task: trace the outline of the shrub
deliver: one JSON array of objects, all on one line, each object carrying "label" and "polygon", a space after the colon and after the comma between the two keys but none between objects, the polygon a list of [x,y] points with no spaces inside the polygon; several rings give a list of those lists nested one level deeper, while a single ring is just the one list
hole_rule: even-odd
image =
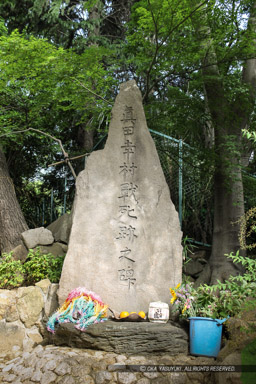
[{"label": "shrub", "polygon": [[175,288],[170,289],[172,297],[171,302],[174,308],[180,313],[180,317],[187,318],[191,316],[200,316],[216,318],[224,318],[228,316],[234,316],[240,313],[246,298],[253,300],[256,298],[256,260],[246,257],[240,256],[238,251],[235,256],[233,253],[225,256],[232,259],[234,263],[242,264],[246,270],[244,275],[232,276],[222,284],[219,280],[217,284],[211,286],[207,285],[200,285],[196,290],[193,286],[193,283],[180,284]]},{"label": "shrub", "polygon": [[6,289],[10,289],[18,287],[22,285],[33,285],[40,280],[48,278],[52,283],[58,283],[60,278],[63,264],[65,256],[55,256],[49,253],[47,254],[40,254],[40,249],[39,247],[35,250],[30,249],[27,257],[27,261],[23,264],[19,261],[14,260],[11,253],[4,253],[0,259],[0,288]]},{"label": "shrub", "polygon": [[12,253],[6,254],[8,253],[3,253],[2,257],[0,259],[0,288],[6,289],[10,289],[16,287],[18,287],[23,283],[24,279],[24,269],[22,264],[21,261],[17,261],[13,259],[12,254]]},{"label": "shrub", "polygon": [[32,285],[41,280],[47,278],[53,283],[57,283],[60,278],[63,264],[64,260],[64,256],[55,256],[49,253],[41,255],[40,251],[40,247],[35,250],[30,249],[27,258],[29,260],[24,263],[24,268],[26,276],[26,285]]}]

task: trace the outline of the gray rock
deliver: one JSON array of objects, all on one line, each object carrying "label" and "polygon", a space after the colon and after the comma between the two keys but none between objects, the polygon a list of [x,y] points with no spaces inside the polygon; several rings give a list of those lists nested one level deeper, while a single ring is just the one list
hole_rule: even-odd
[{"label": "gray rock", "polygon": [[69,366],[67,362],[62,362],[56,367],[55,372],[56,373],[60,376],[64,376],[64,375],[72,373],[71,372],[71,367]]},{"label": "gray rock", "polygon": [[197,277],[199,274],[199,273],[203,271],[205,263],[203,263],[198,260],[196,260],[190,259],[189,262],[184,265],[184,270],[185,274],[193,277]]},{"label": "gray rock", "polygon": [[[216,382],[216,384],[224,384],[228,383],[237,384],[241,384],[241,372],[215,372],[214,375]],[[227,356],[221,363],[221,365],[234,365],[241,366],[242,364],[241,357],[241,353],[240,351],[236,351]],[[250,381],[249,377],[248,379],[248,383]],[[256,374],[255,377],[256,379]]]},{"label": "gray rock", "polygon": [[37,356],[40,356],[44,351],[44,347],[43,349],[42,345],[38,345],[38,346],[34,348],[33,353],[37,354]]},{"label": "gray rock", "polygon": [[19,373],[19,376],[21,380],[26,380],[30,378],[33,374],[34,373],[34,369],[30,367],[23,367]]},{"label": "gray rock", "polygon": [[43,368],[44,371],[50,371],[54,370],[57,366],[57,361],[53,359],[49,361],[48,361]]},{"label": "gray rock", "polygon": [[1,289],[0,292],[0,320],[4,319],[8,322],[14,322],[18,320],[19,320],[19,316],[16,305],[16,290],[11,290]]},{"label": "gray rock", "polygon": [[159,373],[157,372],[144,372],[143,375],[148,378],[151,379],[153,379],[159,377]]},{"label": "gray rock", "polygon": [[[17,379],[12,380],[11,383],[14,384],[22,384],[22,383],[19,378],[15,378]],[[24,384],[29,383],[27,384],[32,384],[29,382],[30,383],[27,382],[23,382]]]},{"label": "gray rock", "polygon": [[123,371],[125,364],[122,362],[119,362],[112,364],[107,367],[109,372],[114,372]]},{"label": "gray rock", "polygon": [[118,382],[121,384],[132,384],[137,382],[136,375],[134,373],[130,372],[118,372]]},{"label": "gray rock", "polygon": [[22,323],[19,321],[14,322],[10,323],[6,323],[5,320],[1,320],[0,323],[0,352],[3,353],[7,353],[11,354],[11,352],[15,346],[22,348],[23,342],[23,340],[25,336],[25,329]]},{"label": "gray rock", "polygon": [[55,373],[51,371],[47,371],[49,372],[45,372],[42,376],[40,384],[45,384],[56,383],[56,379],[57,377]]},{"label": "gray rock", "polygon": [[4,380],[7,382],[13,383],[16,378],[17,380],[17,378],[14,374],[10,374],[5,376],[4,375]]},{"label": "gray rock", "polygon": [[21,236],[27,248],[30,249],[34,248],[40,245],[50,245],[54,242],[54,238],[50,230],[47,229],[43,227],[39,227],[41,228],[30,229],[22,233]]},{"label": "gray rock", "polygon": [[137,383],[138,384],[150,384],[150,383],[149,379],[145,378],[142,378],[138,380]]},{"label": "gray rock", "polygon": [[58,218],[57,220],[52,223],[47,227],[52,233],[54,237],[55,241],[60,242],[64,242],[62,243],[68,244],[72,223],[72,217],[70,214],[66,213]]},{"label": "gray rock", "polygon": [[7,308],[5,316],[6,321],[9,322],[14,322],[18,320],[19,320],[19,314],[17,308],[16,303],[14,300],[11,305]]},{"label": "gray rock", "polygon": [[79,383],[84,384],[82,383],[90,384],[95,384],[95,382],[91,376],[89,375],[85,375],[82,380],[83,381]]},{"label": "gray rock", "polygon": [[10,363],[12,364],[9,364],[2,369],[2,372],[7,372],[11,371],[14,366],[14,363]]},{"label": "gray rock", "polygon": [[13,373],[17,375],[21,372],[22,366],[22,362],[21,360],[19,364],[14,366],[12,370],[13,370]]},{"label": "gray rock", "polygon": [[13,306],[15,306],[15,296],[16,292],[15,290],[11,291],[6,289],[1,289],[0,292],[0,320],[5,319],[6,319],[6,314],[8,310],[9,309]]},{"label": "gray rock", "polygon": [[41,382],[42,376],[42,372],[40,370],[36,370],[31,377],[31,380],[35,382]]},{"label": "gray rock", "polygon": [[[169,383],[172,384],[184,384],[186,381],[186,374],[184,373],[169,373],[168,377],[169,379]],[[195,377],[195,375],[192,380],[193,380],[192,383],[200,384],[203,382],[200,379],[200,378],[199,374],[196,379]],[[206,379],[205,382],[205,383],[209,383],[210,381]],[[154,381],[153,382],[154,384]],[[157,381],[156,382],[157,384]]]},{"label": "gray rock", "polygon": [[108,321],[104,323],[95,324],[88,327],[86,332],[77,331],[72,324],[63,324],[58,327],[54,335],[49,334],[49,340],[52,344],[59,345],[66,345],[72,347],[81,348],[98,349],[110,352],[114,352],[120,354],[125,353],[132,354],[162,352],[167,352],[171,355],[175,355],[181,353],[187,354],[188,350],[188,338],[187,334],[184,330],[169,323],[165,324],[150,323],[120,322]]},{"label": "gray rock", "polygon": [[55,256],[64,256],[66,253],[63,248],[62,244],[57,242],[50,245],[48,245],[40,246],[40,253],[42,254],[46,254],[50,253]]},{"label": "gray rock", "polygon": [[35,286],[40,287],[44,294],[48,294],[47,293],[51,284],[50,280],[48,279],[44,279],[40,281],[35,284]]},{"label": "gray rock", "polygon": [[62,305],[70,291],[76,287],[83,286],[99,294],[103,301],[117,311],[148,311],[149,303],[157,301],[169,302],[169,287],[181,282],[182,262],[181,231],[177,212],[170,198],[170,193],[163,173],[155,146],[147,127],[139,89],[133,80],[122,85],[113,109],[108,138],[104,150],[93,152],[88,158],[85,170],[80,173],[77,179],[72,228],[69,242],[69,246],[61,276],[59,292],[59,303]]},{"label": "gray rock", "polygon": [[[63,377],[59,380],[58,379],[58,384],[74,384],[76,383],[73,377],[68,375],[67,375]],[[88,384],[91,382],[85,381],[84,382],[84,383]]]},{"label": "gray rock", "polygon": [[39,287],[35,287],[29,286],[31,287],[24,287],[18,288],[17,295],[17,306],[20,318],[27,328],[31,327],[38,322],[44,305],[43,293]]},{"label": "gray rock", "polygon": [[30,367],[34,367],[36,365],[37,359],[36,355],[32,353],[27,357],[23,358],[23,364],[26,368]]},{"label": "gray rock", "polygon": [[18,261],[19,260],[23,262],[24,262],[27,256],[28,252],[27,248],[23,245],[25,244],[20,244],[12,250],[12,255],[13,259]]},{"label": "gray rock", "polygon": [[51,284],[48,291],[47,298],[46,303],[45,301],[45,306],[44,311],[45,309],[45,315],[48,317],[53,314],[58,307],[58,303],[57,292],[59,285],[57,284]]},{"label": "gray rock", "polygon": [[112,383],[113,381],[113,376],[110,372],[106,371],[99,371],[101,372],[97,372],[95,376],[95,383],[98,384],[104,384],[108,382]]}]

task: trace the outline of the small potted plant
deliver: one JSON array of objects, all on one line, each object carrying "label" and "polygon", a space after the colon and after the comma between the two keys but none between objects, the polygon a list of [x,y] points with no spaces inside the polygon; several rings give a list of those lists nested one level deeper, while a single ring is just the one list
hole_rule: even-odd
[{"label": "small potted plant", "polygon": [[169,288],[172,296],[171,301],[174,310],[178,311],[181,318],[190,320],[190,324],[189,328],[190,332],[190,353],[193,355],[200,356],[217,357],[221,345],[222,325],[226,320],[226,318],[223,319],[218,310],[217,297],[204,286],[195,289],[192,282],[178,284],[175,289]]}]

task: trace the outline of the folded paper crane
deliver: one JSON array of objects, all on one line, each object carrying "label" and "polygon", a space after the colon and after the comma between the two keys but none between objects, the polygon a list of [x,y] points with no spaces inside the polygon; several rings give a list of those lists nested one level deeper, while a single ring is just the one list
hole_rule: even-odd
[{"label": "folded paper crane", "polygon": [[107,320],[107,311],[108,305],[105,305],[97,294],[82,287],[78,287],[70,292],[67,298],[64,303],[49,319],[47,324],[47,328],[49,332],[54,333],[56,325],[63,323],[74,323],[76,328],[84,332],[89,325],[101,322]]}]

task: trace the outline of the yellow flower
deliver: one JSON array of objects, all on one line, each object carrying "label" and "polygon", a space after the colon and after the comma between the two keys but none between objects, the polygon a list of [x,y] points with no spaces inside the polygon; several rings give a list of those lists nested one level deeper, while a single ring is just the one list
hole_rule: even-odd
[{"label": "yellow flower", "polygon": [[186,305],[185,305],[182,311],[182,314],[186,311],[187,307]]},{"label": "yellow flower", "polygon": [[181,283],[179,283],[176,287],[175,289],[178,289],[181,285]]},{"label": "yellow flower", "polygon": [[175,289],[170,288],[170,292],[172,296],[172,298],[170,302],[171,302],[172,305],[174,302],[177,298],[176,294],[174,290]]}]

